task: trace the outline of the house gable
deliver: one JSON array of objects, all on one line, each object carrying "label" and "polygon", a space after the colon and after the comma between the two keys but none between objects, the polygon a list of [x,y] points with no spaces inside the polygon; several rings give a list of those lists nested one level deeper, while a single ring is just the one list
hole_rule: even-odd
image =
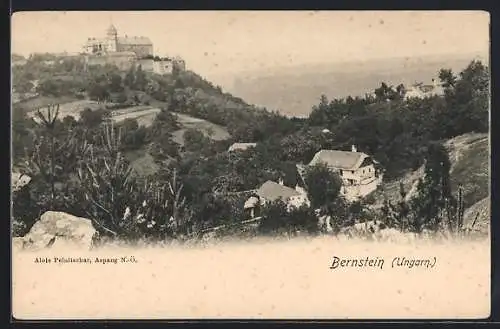
[{"label": "house gable", "polygon": [[275,201],[279,199],[285,202],[289,199],[295,196],[299,196],[301,194],[294,189],[279,184],[272,181],[267,181],[256,191],[257,195],[261,198],[268,201]]}]

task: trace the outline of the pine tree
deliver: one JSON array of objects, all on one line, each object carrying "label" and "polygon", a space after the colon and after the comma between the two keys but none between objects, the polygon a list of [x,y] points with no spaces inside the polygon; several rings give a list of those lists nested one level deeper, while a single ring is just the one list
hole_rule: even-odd
[{"label": "pine tree", "polygon": [[[443,224],[450,224],[451,214],[450,210],[454,207],[455,201],[451,194],[450,179],[449,171],[451,166],[446,149],[441,144],[431,144],[428,149],[426,160],[424,177],[418,183],[416,196],[411,201],[411,208],[414,216],[413,225],[413,229],[418,232],[425,227],[435,231],[442,227]],[[443,223],[444,219],[449,223]]]},{"label": "pine tree", "polygon": [[139,65],[135,73],[135,80],[134,85],[136,90],[144,91],[145,90],[147,85],[147,81],[146,76],[143,70],[141,65]]}]

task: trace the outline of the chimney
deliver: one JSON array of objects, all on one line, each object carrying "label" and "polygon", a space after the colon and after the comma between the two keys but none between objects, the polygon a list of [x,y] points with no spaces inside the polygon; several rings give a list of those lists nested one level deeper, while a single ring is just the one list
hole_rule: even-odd
[{"label": "chimney", "polygon": [[351,148],[352,153],[353,152],[357,152],[357,149],[355,145],[352,145]]}]

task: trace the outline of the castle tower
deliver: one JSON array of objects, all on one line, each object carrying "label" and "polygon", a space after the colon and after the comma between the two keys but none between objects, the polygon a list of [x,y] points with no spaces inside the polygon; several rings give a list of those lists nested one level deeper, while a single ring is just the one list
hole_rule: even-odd
[{"label": "castle tower", "polygon": [[114,52],[118,51],[117,46],[118,41],[117,36],[117,30],[112,23],[108,29],[107,28],[106,35],[107,51],[110,52]]}]

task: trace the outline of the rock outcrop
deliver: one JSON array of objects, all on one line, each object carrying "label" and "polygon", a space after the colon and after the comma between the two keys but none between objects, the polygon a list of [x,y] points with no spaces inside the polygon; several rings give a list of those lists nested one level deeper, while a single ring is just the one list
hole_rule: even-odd
[{"label": "rock outcrop", "polygon": [[470,207],[464,212],[464,229],[466,230],[485,235],[488,235],[490,230],[491,215],[490,208],[490,198],[488,197],[481,200]]},{"label": "rock outcrop", "polygon": [[78,217],[62,212],[48,211],[41,216],[40,220],[35,223],[27,235],[23,239],[24,249],[34,250],[52,247],[63,248],[91,249],[94,237],[97,231],[93,227],[91,220],[84,218]]}]

